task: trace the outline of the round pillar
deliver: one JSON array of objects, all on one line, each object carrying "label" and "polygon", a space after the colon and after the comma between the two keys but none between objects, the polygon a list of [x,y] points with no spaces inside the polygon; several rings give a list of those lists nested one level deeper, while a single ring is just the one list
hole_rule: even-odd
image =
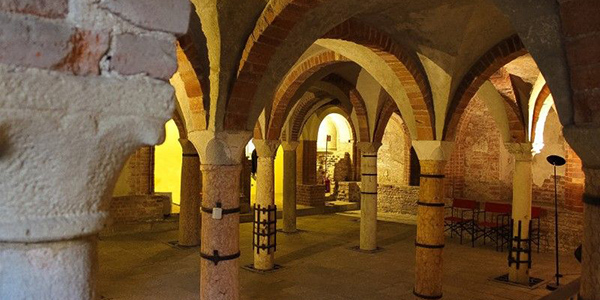
[{"label": "round pillar", "polygon": [[[0,243],[0,294],[0,299],[95,299],[95,280],[97,272],[97,236],[91,236],[74,240],[36,243]],[[5,264],[1,262],[11,262]]]},{"label": "round pillar", "polygon": [[[521,236],[521,239],[528,239],[531,216],[532,200],[532,149],[531,144],[525,143],[508,143],[504,145],[515,158],[515,167],[513,175],[513,195],[512,208],[513,236],[517,237]],[[527,263],[516,263],[517,258],[521,261],[528,261],[530,258],[527,253],[522,253],[513,252],[512,256],[509,260],[509,281],[525,285],[529,285],[529,267]],[[517,248],[519,243],[514,241],[512,247]],[[521,248],[525,247],[526,244],[521,243]]]},{"label": "round pillar", "polygon": [[191,142],[186,139],[180,139],[183,151],[182,158],[180,211],[179,220],[178,245],[186,247],[198,246],[200,243],[200,233],[201,221],[200,214],[201,192],[201,181],[199,156]]},{"label": "round pillar", "polygon": [[380,143],[360,143],[359,146],[361,150],[361,211],[360,234],[360,250],[367,251],[373,251],[377,249],[377,151],[381,145]]},{"label": "round pillar", "polygon": [[415,283],[414,293],[418,299],[438,299],[442,297],[442,289],[443,249],[445,244],[444,225],[444,168],[447,161],[441,160],[420,160],[421,172],[419,198],[417,220],[417,232],[415,244],[416,248]]},{"label": "round pillar", "polygon": [[297,232],[296,219],[296,163],[296,150],[299,142],[283,142],[282,146],[284,150],[284,163],[283,186],[283,233],[293,233]]},{"label": "round pillar", "polygon": [[[275,209],[274,179],[274,159],[279,145],[279,141],[273,140],[252,140],[256,147],[258,158],[256,189],[256,205],[255,209]],[[274,269],[274,248],[268,248],[269,246],[274,244],[276,231],[275,223],[276,219],[276,209],[273,213],[266,211],[255,210],[254,240],[256,244],[254,250],[254,268],[263,271]],[[259,248],[265,246],[266,248]]]},{"label": "round pillar", "polygon": [[[238,265],[239,255],[239,178],[241,171],[241,165],[209,165],[201,164],[203,182],[201,244],[200,298],[204,300],[222,300],[239,299],[239,269]],[[220,219],[214,219],[211,211],[215,208],[220,208],[224,211]],[[233,213],[224,213],[228,210]]]}]

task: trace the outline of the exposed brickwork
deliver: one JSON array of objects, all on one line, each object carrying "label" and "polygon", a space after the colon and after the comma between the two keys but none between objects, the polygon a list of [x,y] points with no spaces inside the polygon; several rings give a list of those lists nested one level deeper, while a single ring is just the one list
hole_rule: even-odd
[{"label": "exposed brickwork", "polygon": [[317,145],[316,141],[301,141],[297,149],[297,183],[302,184],[309,185],[317,183]]},{"label": "exposed brickwork", "polygon": [[[299,98],[297,94],[298,90],[306,80],[318,71],[327,66],[340,62],[348,61],[348,59],[334,52],[327,51],[311,57],[300,63],[293,69],[289,72],[276,92],[267,131],[267,138],[272,139],[277,139],[279,138],[285,121],[290,110],[295,104],[292,100]],[[361,139],[368,140],[369,133],[366,108],[364,101],[356,89],[349,83],[341,78],[328,76],[330,82],[335,84],[343,90],[348,96],[359,119],[359,130]]]},{"label": "exposed brickwork", "polygon": [[[308,98],[303,98],[296,106],[288,122],[291,127],[290,141],[297,141],[301,134],[302,134],[305,123],[309,116],[307,115],[321,99],[318,97],[310,97]],[[348,116],[352,115],[350,110],[349,112],[345,107],[339,107],[344,113],[346,118],[349,120]],[[349,125],[350,125],[353,137],[357,136],[355,128],[354,123],[349,121]]]},{"label": "exposed brickwork", "polygon": [[296,191],[296,198],[297,204],[301,205],[314,206],[324,206],[325,200],[325,185],[310,185],[298,184]]},{"label": "exposed brickwork", "polygon": [[148,195],[154,193],[154,151],[153,147],[143,147],[138,150],[130,157],[126,167],[130,169],[131,175],[128,182],[130,190],[130,195]]},{"label": "exposed brickwork", "polygon": [[317,0],[283,0],[285,1],[269,2],[258,19],[256,25],[245,46],[240,63],[237,79],[233,87],[228,103],[224,125],[224,129],[241,129],[246,123],[247,114],[250,109],[256,90],[266,71],[271,58],[275,53],[278,46],[283,42],[297,22],[321,1]]},{"label": "exposed brickwork", "polygon": [[166,79],[170,78],[177,69],[177,60],[176,55],[175,40],[165,40],[131,34],[122,34],[115,37],[114,45],[111,53],[111,57],[110,69],[125,75],[133,75],[141,73],[145,73],[155,78]]},{"label": "exposed brickwork", "polygon": [[64,18],[68,12],[68,0],[0,0],[0,11],[4,11],[18,13],[27,14],[49,18]]},{"label": "exposed brickwork", "polygon": [[381,142],[383,138],[388,123],[393,113],[397,112],[399,113],[398,107],[392,98],[386,93],[382,91],[382,96],[386,98],[383,103],[384,103],[379,113],[376,123],[376,127],[374,133],[373,142]]},{"label": "exposed brickwork", "polygon": [[435,138],[435,119],[433,105],[433,100],[427,78],[419,59],[415,57],[401,45],[386,34],[376,29],[351,19],[339,25],[323,36],[323,38],[342,39],[367,47],[384,60],[397,76],[406,92],[411,105],[417,126],[417,134],[419,138],[426,140]]},{"label": "exposed brickwork", "polygon": [[387,185],[378,185],[378,211],[386,213],[393,213],[416,216],[417,214],[417,203],[419,196],[419,186]]},{"label": "exposed brickwork", "polygon": [[346,94],[350,101],[352,105],[353,109],[356,114],[358,121],[358,136],[355,135],[355,139],[362,142],[370,142],[370,132],[368,119],[366,106],[365,101],[360,94],[353,84],[349,82],[345,79],[335,74],[330,74],[321,80],[330,83],[336,86]]},{"label": "exposed brickwork", "polygon": [[518,36],[514,35],[497,44],[485,53],[470,69],[465,75],[456,90],[448,107],[444,137],[445,140],[454,140],[457,132],[457,127],[462,115],[470,101],[475,95],[483,83],[487,80],[498,70],[512,60],[527,53],[527,51]]},{"label": "exposed brickwork", "polygon": [[[446,167],[446,189],[448,198],[465,198],[484,202],[488,201],[510,203],[512,199],[512,174],[514,166],[513,159],[504,148],[502,139],[493,119],[484,103],[479,98],[474,98],[466,109],[460,122],[454,151]],[[565,141],[561,133],[561,129],[547,126],[560,126],[555,113],[548,117],[555,118],[547,121],[544,139],[547,147],[554,147],[548,152],[543,152],[536,157],[542,165],[533,164],[533,176],[545,176],[540,185],[534,183],[532,189],[533,205],[542,207],[544,211],[541,221],[541,251],[552,251],[554,246],[554,183],[552,171],[545,163],[545,155],[553,154],[560,145],[566,152],[567,165],[558,176],[559,222],[561,235],[560,250],[569,254],[580,244],[582,235],[582,196],[584,185],[584,175],[581,169],[581,161]]]},{"label": "exposed brickwork", "polygon": [[137,196],[131,196],[115,197],[112,199],[109,211],[112,223],[133,223],[138,222],[160,220],[164,218],[163,211],[165,201],[169,201],[169,197],[154,195],[139,195]]},{"label": "exposed brickwork", "polygon": [[142,28],[153,30],[157,30],[169,32],[177,34],[182,34],[187,33],[189,18],[181,16],[188,16],[190,13],[190,4],[189,0],[172,0],[168,1],[160,0],[147,0],[143,1],[133,0],[104,0],[100,2],[100,6],[112,12],[116,15]]}]

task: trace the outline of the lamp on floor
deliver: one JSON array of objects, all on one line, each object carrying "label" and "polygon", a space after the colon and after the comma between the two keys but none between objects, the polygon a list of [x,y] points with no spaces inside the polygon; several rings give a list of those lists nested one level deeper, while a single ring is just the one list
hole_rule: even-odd
[{"label": "lamp on floor", "polygon": [[555,200],[554,205],[555,203],[555,256],[556,266],[555,283],[550,283],[546,286],[548,290],[556,290],[559,286],[559,281],[562,276],[559,271],[559,240],[558,234],[559,230],[558,226],[558,215],[557,192],[557,183],[556,166],[563,166],[566,162],[565,158],[555,155],[551,155],[547,157],[547,161],[553,166],[554,170],[554,180]]}]

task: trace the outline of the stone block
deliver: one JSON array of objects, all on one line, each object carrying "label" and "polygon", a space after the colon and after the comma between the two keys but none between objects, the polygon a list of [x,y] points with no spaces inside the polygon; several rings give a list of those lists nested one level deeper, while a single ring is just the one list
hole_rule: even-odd
[{"label": "stone block", "polygon": [[12,15],[0,13],[0,63],[27,67],[46,68],[50,68],[61,63],[73,50],[72,36],[76,33],[76,29],[66,24],[48,21],[27,16]]},{"label": "stone block", "polygon": [[68,0],[0,0],[0,10],[4,11],[28,14],[49,18],[64,18],[68,12]]},{"label": "stone block", "polygon": [[110,59],[110,69],[118,72],[124,75],[133,75],[141,73],[145,73],[152,77],[162,79],[167,79],[171,77],[177,69],[177,63],[175,47],[175,40],[163,39],[158,39],[151,36],[140,36],[128,33],[116,36]]},{"label": "stone block", "polygon": [[142,1],[138,0],[105,0],[100,3],[100,6],[110,11],[116,15],[140,27],[151,30],[156,30],[169,32],[177,34],[183,34],[187,32],[189,21],[188,15],[190,14],[191,6],[189,0],[146,0]]}]

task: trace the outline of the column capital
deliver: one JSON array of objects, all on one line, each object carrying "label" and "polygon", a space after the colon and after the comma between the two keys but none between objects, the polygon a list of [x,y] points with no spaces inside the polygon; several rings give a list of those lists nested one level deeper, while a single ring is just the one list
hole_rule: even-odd
[{"label": "column capital", "polygon": [[563,127],[563,134],[570,146],[577,154],[581,158],[583,166],[592,169],[600,169],[600,127],[585,127],[571,125]]},{"label": "column capital", "polygon": [[517,161],[531,161],[535,152],[531,143],[504,143],[505,147],[508,151],[508,152],[514,156]]},{"label": "column capital", "polygon": [[193,131],[188,134],[190,140],[197,150],[203,165],[236,165],[241,163],[242,155],[248,142],[252,135],[252,131],[222,131],[218,132],[207,130],[201,131]]},{"label": "column capital", "polygon": [[295,151],[297,148],[299,144],[299,142],[297,141],[284,141],[280,143],[284,151]]},{"label": "column capital", "polygon": [[277,152],[277,150],[280,144],[280,140],[271,140],[253,139],[252,142],[255,145],[258,157],[263,157],[274,158]]},{"label": "column capital", "polygon": [[454,142],[441,141],[435,140],[416,140],[412,142],[412,145],[415,150],[420,161],[424,161],[428,160],[435,161],[446,161],[449,159],[454,147]]},{"label": "column capital", "polygon": [[181,145],[182,149],[182,153],[185,155],[188,154],[196,154],[198,153],[192,142],[190,140],[182,138],[180,138],[179,141]]},{"label": "column capital", "polygon": [[357,146],[360,150],[361,151],[367,153],[376,153],[381,146],[383,144],[379,142],[359,142],[358,141]]}]

